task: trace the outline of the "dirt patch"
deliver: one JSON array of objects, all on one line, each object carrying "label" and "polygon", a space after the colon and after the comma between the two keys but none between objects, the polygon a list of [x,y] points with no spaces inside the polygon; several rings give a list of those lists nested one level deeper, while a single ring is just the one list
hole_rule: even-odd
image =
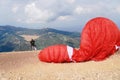
[{"label": "dirt patch", "polygon": [[92,61],[77,63],[47,63],[39,61],[38,57],[38,53],[41,51],[21,51],[23,52],[18,52],[4,53],[0,53],[0,80],[120,80],[120,51],[113,55],[107,59],[103,61],[99,61],[99,62]]},{"label": "dirt patch", "polygon": [[37,35],[19,35],[22,37],[27,41],[30,41],[32,39],[36,39],[40,37]]}]

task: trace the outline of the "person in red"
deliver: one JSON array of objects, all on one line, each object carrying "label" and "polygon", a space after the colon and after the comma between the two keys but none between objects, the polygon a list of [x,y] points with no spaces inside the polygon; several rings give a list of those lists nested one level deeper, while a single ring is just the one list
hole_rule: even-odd
[{"label": "person in red", "polygon": [[109,57],[109,56],[113,54],[119,49],[120,43],[120,34],[119,30],[117,26],[114,22],[109,19],[102,17],[96,17],[98,18],[91,19],[85,26],[82,32],[81,37],[80,47],[79,50],[77,50],[69,46],[60,44],[61,45],[55,45],[44,48],[39,54],[38,57],[41,60],[39,61],[50,62],[60,63],[65,62],[82,62],[92,60],[96,61],[100,61],[105,59]]}]

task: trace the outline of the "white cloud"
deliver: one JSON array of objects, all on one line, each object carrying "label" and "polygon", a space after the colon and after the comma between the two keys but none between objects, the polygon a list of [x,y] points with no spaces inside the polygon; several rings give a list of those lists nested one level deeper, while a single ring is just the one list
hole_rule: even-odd
[{"label": "white cloud", "polygon": [[27,18],[26,22],[29,23],[39,23],[48,21],[50,18],[54,16],[54,13],[50,11],[45,9],[41,9],[37,7],[35,3],[30,3],[32,4],[27,4],[25,7],[25,13],[27,17]]},{"label": "white cloud", "polygon": [[77,6],[74,11],[74,13],[79,15],[82,14],[86,14],[87,12],[87,14],[95,10],[94,9],[94,8],[85,7],[79,6]]},{"label": "white cloud", "polygon": [[58,20],[65,21],[66,20],[70,20],[71,18],[71,16],[60,16],[56,19]]},{"label": "white cloud", "polygon": [[18,17],[17,22],[21,22],[23,21],[19,18]]},{"label": "white cloud", "polygon": [[75,1],[76,0],[67,0],[67,2],[73,4]]},{"label": "white cloud", "polygon": [[79,6],[77,6],[74,11],[74,13],[79,14],[81,14],[83,11],[84,10],[83,7]]},{"label": "white cloud", "polygon": [[19,7],[18,6],[14,6],[12,9],[12,12],[15,13],[18,11]]},{"label": "white cloud", "polygon": [[[37,26],[39,27],[41,24],[45,24],[47,26],[56,26],[54,27],[60,26],[65,24],[65,26],[69,26],[70,25],[66,23],[70,22],[71,24],[71,26],[77,24],[85,24],[83,23],[91,18],[98,16],[102,16],[107,17],[113,19],[115,18],[118,23],[120,21],[119,17],[120,13],[120,5],[119,7],[120,0],[112,0],[114,1],[108,0],[99,0],[101,1],[96,0],[92,0],[88,1],[84,0],[0,0],[0,16],[1,18],[0,23],[11,24],[10,21],[13,22],[14,22],[15,26],[17,23],[18,27],[20,25],[26,26],[30,25]],[[28,23],[32,23],[33,24],[28,24]],[[105,5],[108,4],[109,2],[109,5]]]},{"label": "white cloud", "polygon": [[115,10],[119,13],[120,13],[120,6],[118,6],[118,8],[117,6]]}]

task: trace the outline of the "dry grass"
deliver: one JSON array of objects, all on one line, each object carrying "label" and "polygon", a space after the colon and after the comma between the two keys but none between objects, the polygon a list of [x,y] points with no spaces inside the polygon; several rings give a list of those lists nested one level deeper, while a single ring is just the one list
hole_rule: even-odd
[{"label": "dry grass", "polygon": [[56,63],[50,63],[40,62],[37,55],[38,55],[39,51],[27,51],[23,52],[18,52],[4,53],[0,53],[0,80],[120,80],[120,51],[106,60],[98,62],[91,61],[87,62],[77,63],[60,63],[54,64]]},{"label": "dry grass", "polygon": [[30,41],[32,39],[36,39],[40,37],[36,35],[19,35],[22,37],[27,41]]}]

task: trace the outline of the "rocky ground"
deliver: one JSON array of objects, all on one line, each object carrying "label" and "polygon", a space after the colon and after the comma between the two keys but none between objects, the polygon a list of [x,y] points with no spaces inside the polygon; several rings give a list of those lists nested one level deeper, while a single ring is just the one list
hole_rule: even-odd
[{"label": "rocky ground", "polygon": [[22,51],[20,52],[16,52],[0,53],[0,80],[120,80],[120,51],[113,55],[107,59],[103,61],[99,61],[99,62],[92,61],[77,63],[47,63],[39,61],[38,56],[39,51]]}]

